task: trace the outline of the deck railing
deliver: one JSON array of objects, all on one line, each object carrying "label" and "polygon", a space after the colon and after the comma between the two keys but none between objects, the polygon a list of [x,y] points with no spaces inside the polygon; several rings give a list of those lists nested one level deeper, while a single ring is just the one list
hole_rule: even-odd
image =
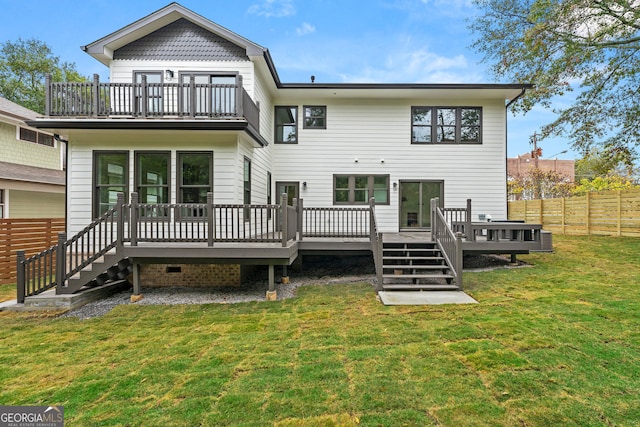
[{"label": "deck railing", "polygon": [[462,290],[463,284],[463,262],[462,233],[453,231],[448,221],[448,217],[444,211],[439,205],[439,199],[435,198],[431,200],[432,240],[436,242],[441,250],[443,255],[452,269],[452,275],[457,286]]},{"label": "deck railing", "polygon": [[60,233],[58,244],[26,260],[23,252],[18,254],[17,264],[18,290],[18,302],[24,302],[25,297],[38,294],[57,285],[65,287],[69,278],[114,249],[117,253],[123,250],[125,244],[137,247],[140,243],[155,242],[206,243],[211,247],[216,242],[244,242],[281,243],[284,248],[293,240],[312,237],[373,238],[376,230],[373,206],[350,208],[303,208],[303,200],[296,200],[293,206],[287,206],[287,194],[282,194],[280,205],[221,205],[213,203],[213,193],[207,193],[207,203],[152,204],[140,203],[138,194],[133,192],[129,203],[125,203],[124,194],[118,194],[116,205],[73,237],[67,240],[66,233]]},{"label": "deck railing", "polygon": [[150,83],[144,75],[138,83],[101,83],[97,74],[92,82],[51,82],[51,75],[46,75],[46,94],[45,115],[49,117],[143,117],[233,119],[246,119],[257,131],[259,127],[259,107],[250,97],[243,87],[242,76],[238,75],[234,84],[195,83],[193,75],[189,82],[179,83]]}]

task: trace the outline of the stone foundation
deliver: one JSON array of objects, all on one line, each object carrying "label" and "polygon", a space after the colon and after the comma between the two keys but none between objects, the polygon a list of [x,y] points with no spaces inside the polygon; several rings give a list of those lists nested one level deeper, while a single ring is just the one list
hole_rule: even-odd
[{"label": "stone foundation", "polygon": [[236,264],[142,264],[140,267],[140,283],[142,287],[169,287],[174,286],[197,287],[229,287],[227,286],[239,287],[242,282],[241,266]]}]

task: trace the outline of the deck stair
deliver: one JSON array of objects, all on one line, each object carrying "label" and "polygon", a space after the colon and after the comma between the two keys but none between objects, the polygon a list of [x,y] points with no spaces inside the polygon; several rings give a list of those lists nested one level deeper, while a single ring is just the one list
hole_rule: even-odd
[{"label": "deck stair", "polygon": [[91,288],[103,285],[109,282],[121,280],[127,278],[133,269],[131,261],[128,258],[122,259],[112,250],[93,262],[82,270],[68,279],[66,293],[72,293],[85,288]]},{"label": "deck stair", "polygon": [[430,241],[410,242],[383,242],[382,288],[386,291],[393,290],[459,290],[458,286],[453,283],[454,276],[451,269],[437,244]]}]

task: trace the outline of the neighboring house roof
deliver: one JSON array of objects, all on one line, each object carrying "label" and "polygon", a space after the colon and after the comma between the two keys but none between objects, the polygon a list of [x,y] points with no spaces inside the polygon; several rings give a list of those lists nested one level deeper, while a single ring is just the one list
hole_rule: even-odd
[{"label": "neighboring house roof", "polygon": [[28,166],[4,162],[0,162],[0,179],[17,181],[32,182],[65,186],[65,171]]},{"label": "neighboring house roof", "polygon": [[4,115],[12,118],[23,121],[25,120],[34,119],[40,115],[38,113],[6,99],[7,98],[0,97],[0,115]]},{"label": "neighboring house roof", "polygon": [[170,24],[116,50],[113,54],[114,59],[147,60],[186,60],[203,61],[207,60],[228,61],[249,61],[245,49],[214,33],[184,18],[180,18]]}]

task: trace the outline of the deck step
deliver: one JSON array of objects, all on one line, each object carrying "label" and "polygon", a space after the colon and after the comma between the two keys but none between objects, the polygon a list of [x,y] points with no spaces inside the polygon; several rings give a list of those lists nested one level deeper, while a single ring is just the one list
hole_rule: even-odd
[{"label": "deck step", "polygon": [[382,288],[386,291],[393,290],[404,290],[427,291],[448,291],[459,290],[459,287],[455,285],[425,284],[384,284]]},{"label": "deck step", "polygon": [[382,274],[383,279],[453,279],[455,276],[448,274],[444,274],[404,274],[400,275],[392,274]]},{"label": "deck step", "polygon": [[446,270],[450,268],[444,264],[434,264],[430,265],[418,264],[416,265],[383,265],[383,269],[396,270],[401,270],[399,271],[406,270]]}]

